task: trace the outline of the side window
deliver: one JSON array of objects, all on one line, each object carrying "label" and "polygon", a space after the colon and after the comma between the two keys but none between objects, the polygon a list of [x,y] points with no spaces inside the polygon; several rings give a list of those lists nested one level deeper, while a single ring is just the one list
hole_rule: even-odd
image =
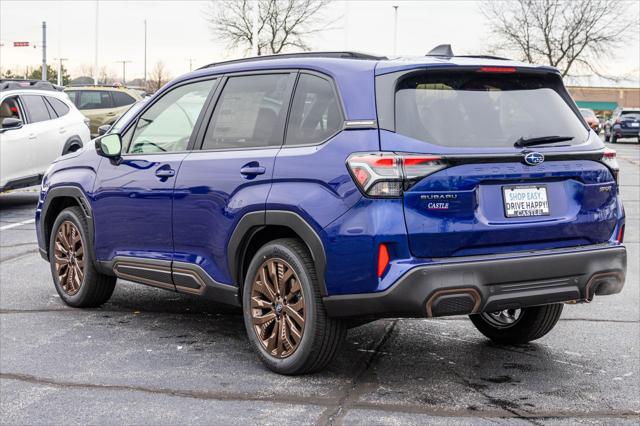
[{"label": "side window", "polygon": [[25,119],[19,105],[17,97],[11,97],[11,98],[4,99],[0,105],[0,122],[7,118],[14,118],[19,119],[25,122]]},{"label": "side window", "polygon": [[53,97],[46,97],[46,99],[53,109],[58,117],[62,117],[68,113],[70,109],[65,103],[58,99]]},{"label": "side window", "polygon": [[286,145],[310,144],[319,143],[334,135],[342,126],[342,116],[338,100],[331,83],[325,79],[311,74],[300,74],[294,97],[287,129]]},{"label": "side window", "polygon": [[230,77],[227,82],[218,101],[204,138],[203,149],[220,149],[277,146],[281,146],[287,108],[286,99],[290,74],[273,74]]},{"label": "side window", "polygon": [[105,109],[113,107],[111,97],[108,91],[88,90],[79,91],[76,95],[76,104],[77,108],[81,110],[96,109]]},{"label": "side window", "polygon": [[31,123],[46,121],[51,119],[45,101],[42,96],[34,95],[22,95],[21,98],[28,115]]},{"label": "side window", "polygon": [[130,144],[127,139],[130,135],[125,135],[124,143],[129,144],[128,153],[150,153],[183,151],[187,149],[188,143],[199,115],[210,92],[214,86],[215,80],[209,80],[184,85],[174,89],[164,95],[138,118]]},{"label": "side window", "polygon": [[114,107],[120,107],[128,105],[130,105],[136,102],[136,100],[132,97],[126,93],[117,91],[112,91],[111,94],[113,98],[113,103]]}]

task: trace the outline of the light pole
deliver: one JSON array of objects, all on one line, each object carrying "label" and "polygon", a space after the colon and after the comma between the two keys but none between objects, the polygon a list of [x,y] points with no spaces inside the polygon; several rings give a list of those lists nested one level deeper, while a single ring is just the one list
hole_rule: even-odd
[{"label": "light pole", "polygon": [[394,11],[394,25],[393,46],[393,55],[396,56],[397,54],[397,35],[398,27],[397,29],[398,21],[398,10],[399,6],[397,5],[393,5]]},{"label": "light pole", "polygon": [[147,21],[145,18],[144,23],[144,86],[146,90],[147,82]]},{"label": "light pole", "polygon": [[123,69],[122,85],[125,86],[126,86],[126,64],[132,62],[129,60],[122,60],[120,61],[115,61],[118,63],[122,63]]},{"label": "light pole", "polygon": [[58,68],[57,84],[58,86],[62,86],[63,84],[63,75],[62,77],[63,61],[65,61],[69,59],[67,58],[55,58],[53,59],[59,61]]},{"label": "light pole", "polygon": [[42,23],[42,61],[41,80],[43,81],[47,81],[47,70],[46,47],[46,23],[44,20]]},{"label": "light pole", "polygon": [[187,58],[187,60],[189,63],[189,72],[191,72],[193,68],[193,64],[194,58]]},{"label": "light pole", "polygon": [[94,66],[93,73],[94,85],[98,85],[98,35],[99,13],[99,2],[100,1],[96,0],[95,9],[95,26],[94,24],[95,31],[94,38],[95,36],[94,57]]}]

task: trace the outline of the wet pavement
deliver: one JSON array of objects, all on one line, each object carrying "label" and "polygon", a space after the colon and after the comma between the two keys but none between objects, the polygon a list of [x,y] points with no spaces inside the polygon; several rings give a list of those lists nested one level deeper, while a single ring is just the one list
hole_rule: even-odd
[{"label": "wet pavement", "polygon": [[640,235],[640,146],[636,143],[619,143],[613,146],[618,152],[621,169],[621,191],[627,214],[626,239],[629,263],[626,287],[621,294],[597,298],[590,304],[566,305],[561,320],[550,334],[531,344],[499,347],[484,338],[465,316],[440,319],[382,320],[350,330],[345,345],[336,360],[322,373],[300,377],[279,376],[264,368],[248,343],[239,310],[120,280],[111,300],[100,308],[84,310],[69,308],[61,302],[52,284],[48,264],[38,256],[32,217],[38,193],[30,189],[0,195],[0,416],[3,424],[92,424],[115,423],[140,424],[365,424],[480,424],[505,423],[565,424],[636,423],[640,420]]}]

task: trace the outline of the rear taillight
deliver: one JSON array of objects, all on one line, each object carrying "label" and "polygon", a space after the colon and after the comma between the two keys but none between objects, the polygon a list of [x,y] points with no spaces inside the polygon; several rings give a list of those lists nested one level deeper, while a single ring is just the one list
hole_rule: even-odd
[{"label": "rear taillight", "polygon": [[618,233],[616,239],[618,244],[622,244],[624,239],[624,237],[625,225],[623,225],[619,228]]},{"label": "rear taillight", "polygon": [[439,156],[418,154],[401,154],[380,152],[378,153],[358,153],[351,155],[347,161],[347,165],[355,181],[364,194],[371,197],[381,198],[398,197],[417,180],[433,173],[446,167],[446,161]]},{"label": "rear taillight", "polygon": [[615,181],[618,185],[619,165],[616,158],[616,151],[609,148],[605,148],[601,160],[611,171]]}]

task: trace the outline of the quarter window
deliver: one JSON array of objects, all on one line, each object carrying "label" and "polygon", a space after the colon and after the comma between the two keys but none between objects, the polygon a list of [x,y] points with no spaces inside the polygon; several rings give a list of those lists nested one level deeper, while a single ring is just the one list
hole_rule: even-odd
[{"label": "quarter window", "polygon": [[339,102],[330,82],[323,78],[309,74],[301,74],[299,79],[294,97],[287,129],[286,141],[287,145],[320,143],[335,134],[342,127],[342,120]]},{"label": "quarter window", "polygon": [[57,115],[58,117],[62,117],[68,113],[70,109],[69,108],[65,103],[60,100],[56,98],[50,97],[46,97],[46,99],[53,109]]},{"label": "quarter window", "polygon": [[132,153],[150,153],[183,151],[187,149],[188,143],[199,115],[210,92],[214,85],[215,79],[182,85],[165,94],[156,102],[138,119],[128,151]]},{"label": "quarter window", "polygon": [[205,135],[203,149],[221,149],[278,146],[282,144],[285,117],[287,108],[286,101],[288,90],[289,74],[273,74],[271,75],[257,75],[233,77],[229,78],[219,99]]},{"label": "quarter window", "polygon": [[120,107],[130,105],[134,103],[135,103],[135,99],[129,95],[123,92],[113,91],[111,94],[113,98],[113,103],[115,107]]},{"label": "quarter window", "polygon": [[46,121],[51,119],[47,107],[44,100],[42,96],[32,95],[23,95],[22,98],[23,102],[31,123]]}]

